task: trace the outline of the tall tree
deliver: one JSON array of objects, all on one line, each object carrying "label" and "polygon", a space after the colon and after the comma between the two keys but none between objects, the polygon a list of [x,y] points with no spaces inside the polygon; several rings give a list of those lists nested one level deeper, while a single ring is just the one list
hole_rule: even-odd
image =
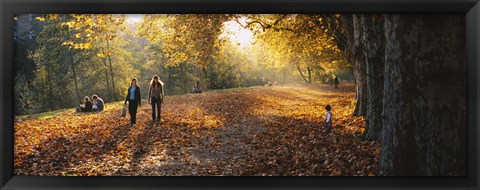
[{"label": "tall tree", "polygon": [[465,20],[463,15],[403,15],[394,14],[385,16],[385,33],[386,39],[385,56],[385,80],[383,106],[384,117],[383,121],[381,167],[383,175],[466,175],[466,63],[465,50],[466,46],[465,31]]},{"label": "tall tree", "polygon": [[384,19],[384,15],[364,15],[366,14],[360,16],[363,24],[363,35],[362,42],[364,46],[364,54],[366,66],[367,88],[368,97],[367,102],[366,125],[364,135],[365,140],[379,140],[381,129],[382,127],[383,93],[385,54],[385,46]]},{"label": "tall tree", "polygon": [[359,116],[366,116],[367,110],[367,103],[368,99],[366,70],[365,55],[364,53],[365,47],[362,40],[364,31],[363,30],[364,22],[359,14],[353,14],[353,42],[352,49],[354,70],[356,93],[356,101],[357,101],[354,112],[354,115]]}]

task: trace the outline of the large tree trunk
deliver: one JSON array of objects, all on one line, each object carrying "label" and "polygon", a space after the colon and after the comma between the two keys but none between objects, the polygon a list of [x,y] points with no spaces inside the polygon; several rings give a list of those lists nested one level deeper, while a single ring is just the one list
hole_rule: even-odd
[{"label": "large tree trunk", "polygon": [[386,15],[385,20],[386,50],[384,98],[384,113],[382,138],[381,172],[385,175],[466,175],[466,57],[465,20],[464,15],[443,16],[439,15],[428,16],[422,15]]},{"label": "large tree trunk", "polygon": [[364,140],[379,140],[380,134],[382,127],[383,93],[385,54],[385,36],[383,26],[384,19],[383,15],[362,15],[361,18],[363,25],[363,37],[364,53],[366,65],[367,87],[368,98],[367,101],[366,126],[364,136]]},{"label": "large tree trunk", "polygon": [[355,116],[366,116],[367,108],[367,87],[366,68],[365,59],[363,51],[364,47],[362,42],[363,30],[363,24],[361,18],[360,20],[360,15],[354,13],[353,18],[353,44],[352,51],[354,63],[354,72],[356,92],[356,99],[357,101],[354,113]]}]

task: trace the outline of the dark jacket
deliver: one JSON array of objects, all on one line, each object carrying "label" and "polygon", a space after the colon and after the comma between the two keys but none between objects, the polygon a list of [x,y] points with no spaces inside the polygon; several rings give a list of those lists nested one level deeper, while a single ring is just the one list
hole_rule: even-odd
[{"label": "dark jacket", "polygon": [[[136,86],[135,93],[135,99],[138,103],[139,107],[141,104],[141,98],[140,91],[140,87]],[[126,104],[129,99],[130,95],[130,91],[131,87],[129,87],[127,91],[128,92],[126,97],[124,105],[125,104]]]},{"label": "dark jacket", "polygon": [[84,108],[81,108],[81,111],[84,112],[88,112],[92,111],[92,103],[90,101],[86,101],[84,105]]}]

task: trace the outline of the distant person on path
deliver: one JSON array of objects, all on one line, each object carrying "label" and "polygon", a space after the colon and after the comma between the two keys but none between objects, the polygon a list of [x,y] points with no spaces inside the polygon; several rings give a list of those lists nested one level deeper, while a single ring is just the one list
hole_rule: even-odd
[{"label": "distant person on path", "polygon": [[103,99],[99,98],[98,96],[94,94],[92,97],[93,102],[93,106],[92,111],[103,111],[104,109],[104,103]]},{"label": "distant person on path", "polygon": [[327,112],[326,113],[324,124],[324,127],[328,130],[326,131],[331,132],[332,126],[332,119],[331,106],[329,105],[328,104],[325,108]]},{"label": "distant person on path", "polygon": [[[161,111],[161,103],[163,102],[164,96],[164,84],[161,80],[160,82],[159,76],[155,75],[152,79],[150,83],[149,91],[148,96],[148,103],[152,105],[152,121],[160,121]],[[157,115],[155,115],[156,111],[155,112],[155,108],[157,108]]]},{"label": "distant person on path", "polygon": [[92,102],[90,102],[90,100],[88,96],[87,95],[84,99],[85,103],[80,105],[76,110],[78,112],[91,112],[92,110]]},{"label": "distant person on path", "polygon": [[339,84],[339,80],[337,76],[335,76],[334,81],[335,85],[335,89],[337,89]]},{"label": "distant person on path", "polygon": [[135,123],[136,125],[136,117],[138,106],[141,106],[141,102],[140,87],[137,86],[137,79],[135,78],[133,78],[131,82],[131,84],[127,91],[127,94],[126,99],[124,104],[126,104],[128,100],[129,106],[128,104],[128,109],[129,111],[132,127]]},{"label": "distant person on path", "polygon": [[330,90],[332,87],[332,79],[333,78],[329,77],[328,76],[327,80]]}]

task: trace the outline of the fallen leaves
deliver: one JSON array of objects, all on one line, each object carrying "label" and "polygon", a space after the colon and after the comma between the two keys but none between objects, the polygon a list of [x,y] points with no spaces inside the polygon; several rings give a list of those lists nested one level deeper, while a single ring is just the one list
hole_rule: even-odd
[{"label": "fallen leaves", "polygon": [[[151,121],[150,105],[142,105],[137,116],[137,125],[129,127],[129,117],[124,118],[120,117],[121,103],[109,103],[103,112],[89,114],[75,113],[71,110],[59,113],[53,117],[15,120],[15,175],[91,176],[104,175],[124,175],[128,176],[147,175],[241,175],[275,176],[280,175],[305,176],[354,176],[358,175],[367,176],[377,175],[380,152],[379,143],[361,141],[361,135],[364,129],[365,119],[351,116],[354,95],[352,87],[336,90],[314,86],[301,86],[299,87],[259,87],[208,92],[200,94],[190,94],[174,96],[167,96],[162,107],[162,123],[158,124]],[[332,133],[325,132],[322,125],[325,112],[324,108],[326,104],[332,105],[334,127]]]}]

